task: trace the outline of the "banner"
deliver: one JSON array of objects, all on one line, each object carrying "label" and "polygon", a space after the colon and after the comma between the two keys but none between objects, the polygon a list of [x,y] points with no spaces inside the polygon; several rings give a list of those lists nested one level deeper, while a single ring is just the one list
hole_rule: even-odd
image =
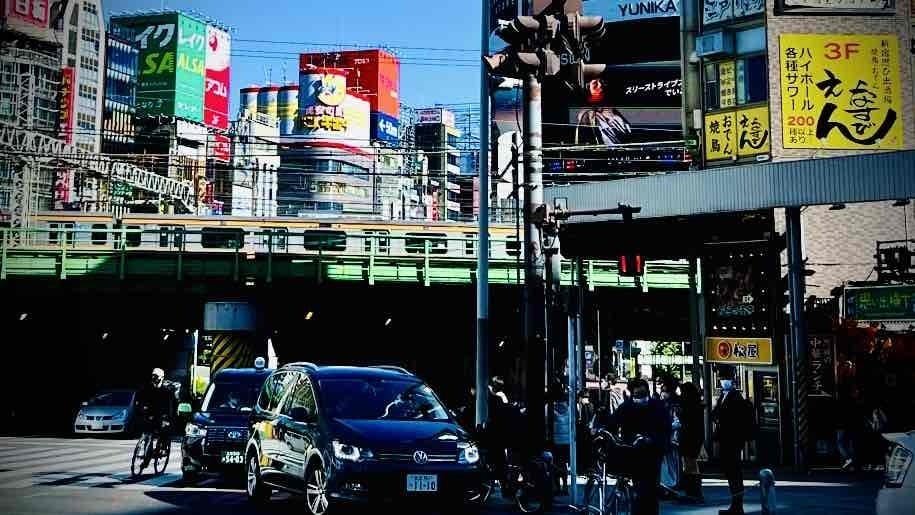
[{"label": "banner", "polygon": [[198,122],[203,122],[205,79],[206,47],[207,39],[207,25],[180,13],[178,21],[177,63],[175,79],[175,116]]},{"label": "banner", "polygon": [[[211,127],[224,130],[228,128],[229,95],[230,83],[230,38],[228,33],[222,30],[211,26],[207,26],[207,31],[204,103],[205,124]],[[297,112],[297,105],[292,109]]]},{"label": "banner", "polygon": [[770,153],[770,136],[769,111],[768,106],[763,106],[721,113],[705,114],[705,152],[706,160],[711,161],[723,159],[735,159]]},{"label": "banner", "polygon": [[809,334],[808,338],[810,382],[808,395],[830,397],[835,395],[836,372],[835,367],[835,335],[825,335]]},{"label": "banner", "polygon": [[705,362],[751,365],[769,365],[773,363],[772,342],[771,338],[740,338],[710,337],[706,339],[705,352]]},{"label": "banner", "polygon": [[71,67],[64,67],[61,71],[61,81],[59,93],[59,137],[68,144],[72,144],[73,140],[74,97],[74,69]]},{"label": "banner", "polygon": [[138,61],[139,65],[136,92],[136,107],[138,115],[155,116],[160,115],[173,116],[175,112],[174,102],[177,41],[177,17],[174,13],[150,16],[113,19],[111,23],[132,28],[136,31],[135,42],[139,49]]},{"label": "banner", "polygon": [[895,34],[865,35],[781,34],[780,39],[780,63],[783,139],[784,148],[854,150],[903,149],[902,106],[898,38]]}]

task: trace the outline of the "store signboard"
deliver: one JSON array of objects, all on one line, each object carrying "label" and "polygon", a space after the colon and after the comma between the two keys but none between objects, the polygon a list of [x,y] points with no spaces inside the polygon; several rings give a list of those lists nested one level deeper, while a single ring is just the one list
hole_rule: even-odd
[{"label": "store signboard", "polygon": [[712,161],[726,159],[735,159],[770,153],[770,131],[768,106],[759,107],[719,113],[707,114],[704,119],[705,131],[705,153],[707,161]]},{"label": "store signboard", "polygon": [[742,338],[710,337],[706,338],[705,355],[706,362],[752,365],[769,365],[773,363],[772,338]]},{"label": "store signboard", "polygon": [[850,287],[845,289],[845,314],[846,318],[858,321],[915,320],[915,286],[896,286]]},{"label": "store signboard", "polygon": [[896,0],[775,0],[775,14],[792,15],[800,15],[805,14],[815,16],[827,14],[862,15],[884,14],[888,15],[896,13]]},{"label": "store signboard", "polygon": [[901,94],[899,40],[897,34],[781,34],[779,43],[782,109],[783,148],[854,150],[898,150],[903,148],[902,98]]},{"label": "store signboard", "polygon": [[835,393],[836,374],[835,369],[835,335],[828,335],[809,334],[808,337],[810,385],[809,395],[813,396],[832,397]]}]

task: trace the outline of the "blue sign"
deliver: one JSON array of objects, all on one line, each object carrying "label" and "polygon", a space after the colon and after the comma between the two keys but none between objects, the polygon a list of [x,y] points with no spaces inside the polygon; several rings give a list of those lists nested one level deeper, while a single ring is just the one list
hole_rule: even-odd
[{"label": "blue sign", "polygon": [[583,4],[583,12],[587,15],[602,16],[606,22],[619,22],[653,18],[676,17],[680,15],[680,0],[585,0]]},{"label": "blue sign", "polygon": [[384,113],[378,112],[371,112],[371,139],[387,143],[398,143],[399,139],[399,123],[398,119]]}]

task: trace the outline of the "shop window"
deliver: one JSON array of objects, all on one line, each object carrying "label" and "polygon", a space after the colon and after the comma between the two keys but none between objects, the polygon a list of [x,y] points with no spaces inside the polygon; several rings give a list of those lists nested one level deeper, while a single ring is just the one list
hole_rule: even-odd
[{"label": "shop window", "polygon": [[[706,64],[704,68],[704,88],[705,110],[711,111],[736,105],[752,104],[766,101],[768,97],[768,82],[766,56],[761,54],[751,56],[741,57],[733,61],[726,61]],[[722,105],[722,99],[723,89],[728,89],[727,96],[730,100],[730,104]]]},{"label": "shop window", "polygon": [[766,51],[766,28],[761,26],[735,32],[735,48],[737,55],[741,55],[745,54]]}]

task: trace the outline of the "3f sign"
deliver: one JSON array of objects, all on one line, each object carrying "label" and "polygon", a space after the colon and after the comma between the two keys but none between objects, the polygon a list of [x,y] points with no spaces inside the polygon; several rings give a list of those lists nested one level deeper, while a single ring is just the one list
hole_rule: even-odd
[{"label": "3f sign", "polygon": [[840,59],[850,59],[852,54],[860,53],[859,49],[860,45],[859,43],[845,43],[843,46],[838,43],[830,42],[832,43],[826,43],[824,47],[826,51],[824,55],[827,59],[833,60]]}]

